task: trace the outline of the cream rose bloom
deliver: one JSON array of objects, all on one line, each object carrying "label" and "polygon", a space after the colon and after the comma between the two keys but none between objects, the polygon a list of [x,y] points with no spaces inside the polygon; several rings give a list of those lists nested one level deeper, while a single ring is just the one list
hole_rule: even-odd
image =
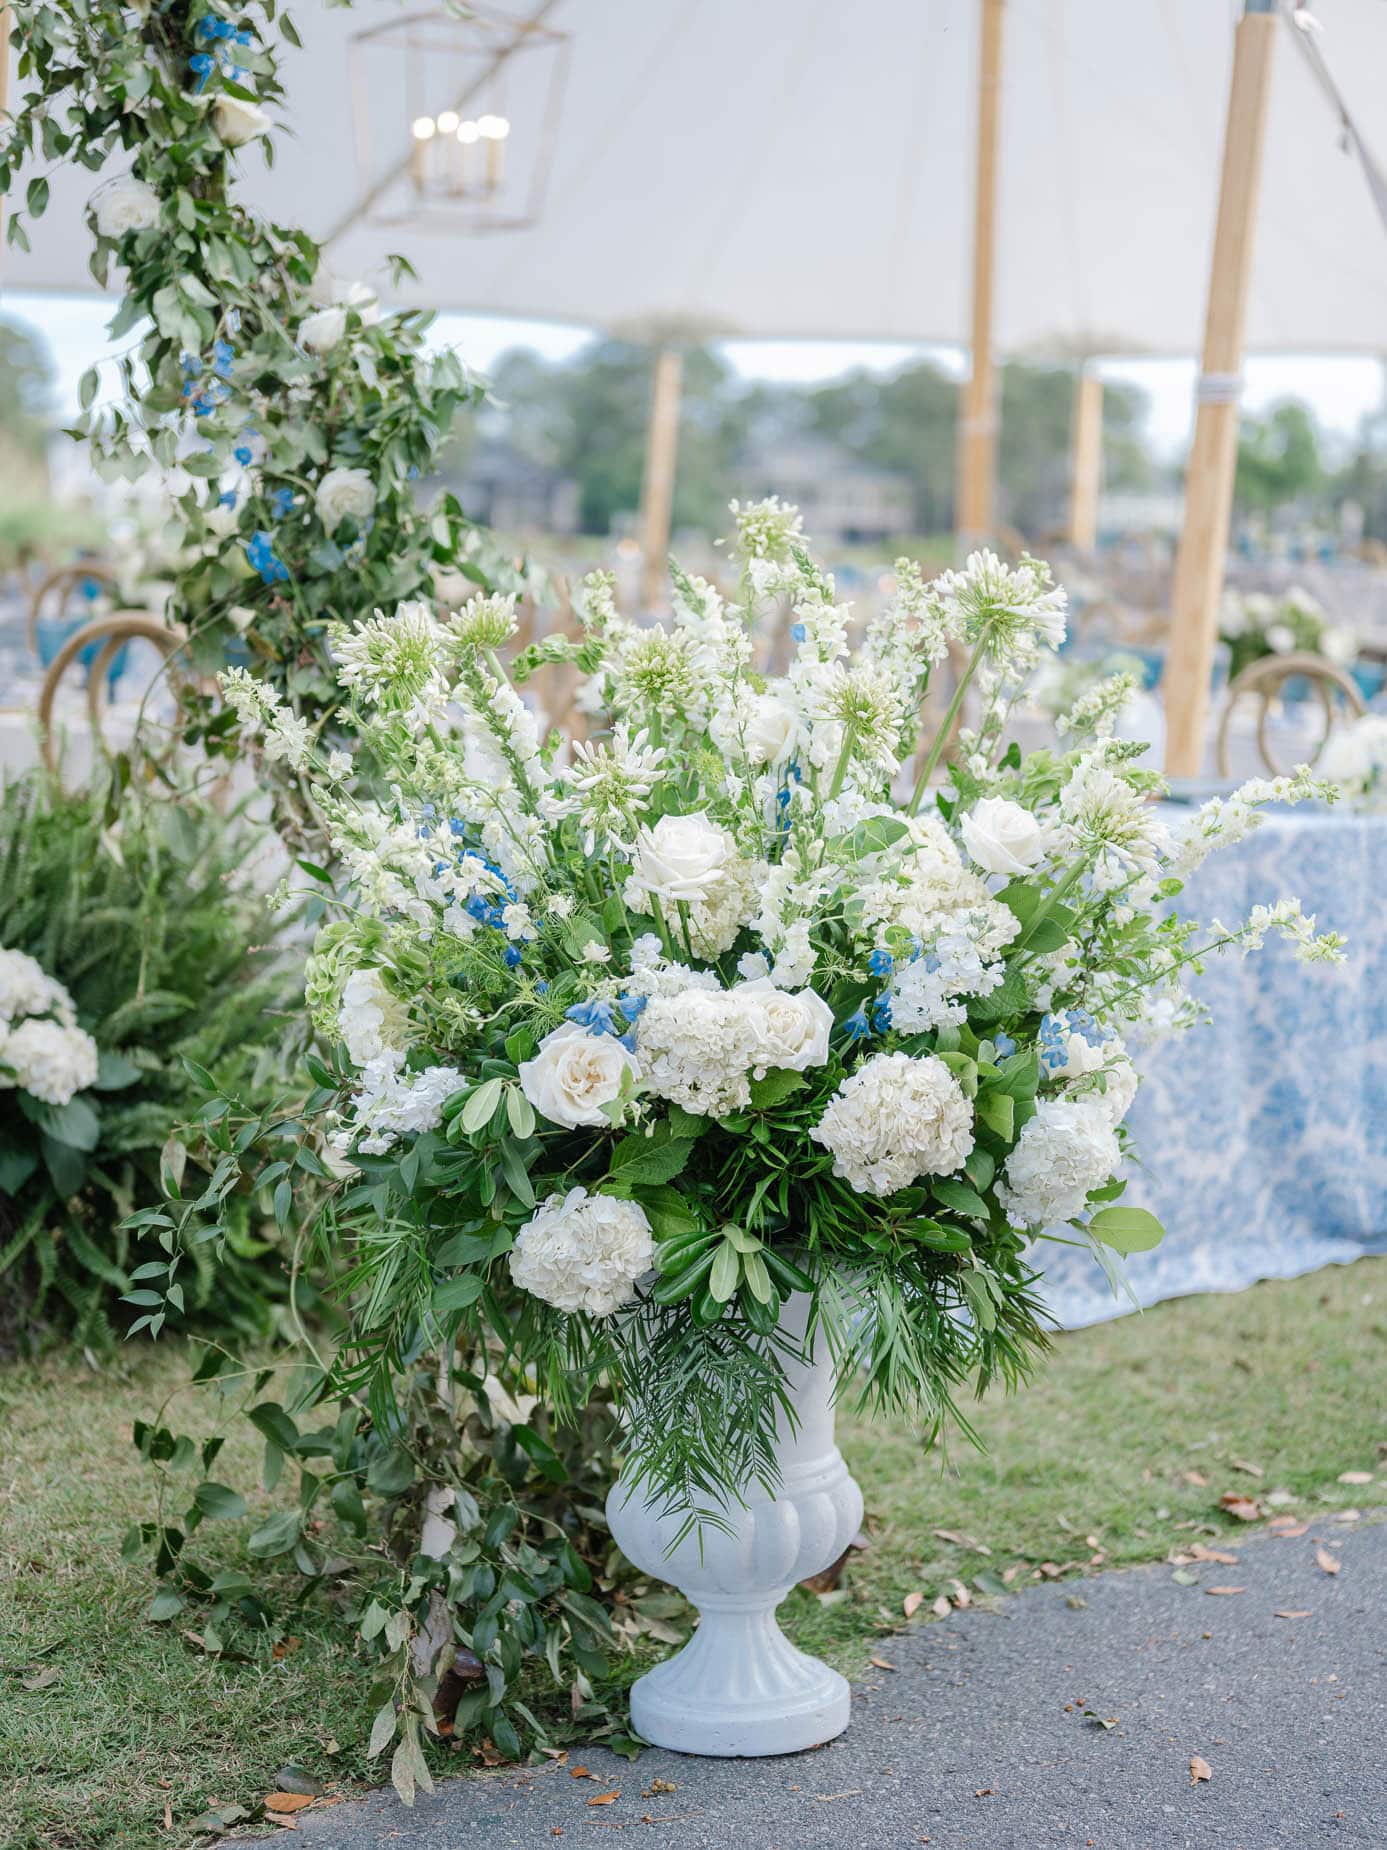
[{"label": "cream rose bloom", "polygon": [[88,204],[98,232],[102,237],[117,239],[128,232],[152,228],[158,225],[160,217],[160,201],[153,189],[133,175],[127,174],[108,180],[93,191]]},{"label": "cream rose bloom", "polygon": [[755,696],[743,735],[748,761],[754,766],[780,764],[791,756],[800,738],[801,726],[799,715],[791,704],[772,692]]},{"label": "cream rose bloom", "polygon": [[736,997],[756,1001],[761,1022],[760,1043],[755,1074],[759,1077],[772,1068],[802,1071],[827,1063],[830,1033],[834,1024],[833,1012],[821,997],[807,989],[792,993],[778,988],[768,976],[736,984],[730,993]]},{"label": "cream rose bloom", "polygon": [[709,897],[720,883],[729,864],[737,858],[735,844],[728,831],[712,822],[706,814],[700,812],[688,815],[663,816],[653,827],[642,826],[637,835],[631,884],[637,891],[649,893],[664,901],[698,901]]},{"label": "cream rose bloom", "polygon": [[609,1120],[601,1108],[619,1098],[626,1075],[640,1077],[639,1063],[614,1035],[594,1035],[576,1023],[566,1023],[546,1036],[533,1059],[520,1063],[518,1073],[524,1094],[542,1117],[565,1128],[608,1126]]},{"label": "cream rose bloom", "polygon": [[963,819],[961,829],[964,846],[974,862],[988,873],[1016,876],[1032,871],[1044,857],[1049,844],[1048,832],[1038,818],[1019,804],[1002,797],[982,798]]},{"label": "cream rose bloom", "polygon": [[648,1217],[638,1203],[596,1195],[579,1186],[565,1195],[551,1194],[517,1235],[508,1263],[515,1284],[558,1309],[608,1317],[631,1298],[636,1282],[653,1264],[654,1246]]},{"label": "cream rose bloom", "polygon": [[271,118],[259,105],[228,94],[220,94],[214,100],[212,114],[214,127],[219,138],[228,146],[240,146],[269,131],[272,126]]},{"label": "cream rose bloom", "polygon": [[329,352],[339,344],[346,331],[346,311],[338,306],[327,306],[305,317],[299,327],[299,341],[307,351],[319,354]]},{"label": "cream rose bloom", "polygon": [[349,518],[361,526],[371,515],[376,502],[376,490],[367,471],[359,468],[338,467],[327,472],[321,479],[315,492],[315,505],[320,520],[328,533],[334,533],[343,520]]}]

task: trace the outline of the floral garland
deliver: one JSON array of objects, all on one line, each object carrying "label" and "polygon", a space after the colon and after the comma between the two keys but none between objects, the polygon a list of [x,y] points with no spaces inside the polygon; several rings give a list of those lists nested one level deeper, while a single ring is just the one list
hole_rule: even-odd
[{"label": "floral garland", "polygon": [[[370,287],[336,279],[307,235],[251,213],[232,194],[237,164],[257,152],[273,162],[272,110],[281,98],[272,0],[222,10],[204,0],[174,0],[159,6],[17,0],[11,11],[26,93],[0,145],[0,192],[10,192],[22,168],[74,161],[94,171],[122,163],[91,195],[92,275],[103,286],[118,271],[125,292],[110,331],[137,337],[120,364],[122,401],[100,408],[97,370],[83,376],[75,436],[87,438],[97,472],[114,481],[160,471],[169,503],[161,550],[175,561],[169,615],[189,630],[191,663],[202,672],[239,659],[314,723],[337,699],[324,635],[330,622],[403,599],[463,596],[469,580],[488,586],[497,572],[453,495],[426,510],[416,495],[459,408],[484,395],[453,353],[425,350],[426,314],[384,312]],[[50,182],[38,171],[8,225],[10,242],[28,248],[24,220],[46,210]],[[200,709],[215,744],[227,723]],[[277,32],[297,44],[291,20],[281,15]]]}]

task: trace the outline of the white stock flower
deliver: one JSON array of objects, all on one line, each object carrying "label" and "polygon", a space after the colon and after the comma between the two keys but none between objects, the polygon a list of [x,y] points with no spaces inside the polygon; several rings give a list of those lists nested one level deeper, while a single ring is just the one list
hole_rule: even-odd
[{"label": "white stock flower", "polygon": [[768,975],[739,983],[729,992],[732,996],[753,999],[761,1010],[762,1024],[757,1076],[770,1068],[803,1071],[826,1063],[829,1052],[829,1038],[835,1021],[828,1004],[812,990],[805,989],[792,993],[778,988]]},{"label": "white stock flower", "polygon": [[834,1171],[860,1192],[888,1197],[926,1175],[954,1175],[962,1166],[974,1144],[972,1108],[951,1070],[935,1056],[914,1057],[896,1053],[874,1055],[843,1081],[811,1136],[834,1155]]},{"label": "white stock flower", "polygon": [[972,860],[987,873],[1011,876],[1022,875],[1033,870],[1045,856],[1049,840],[1047,830],[1039,818],[1019,804],[1001,797],[984,797],[962,818],[961,831],[964,845]]},{"label": "white stock flower", "polygon": [[560,1310],[609,1317],[633,1296],[635,1283],[653,1264],[654,1246],[648,1217],[638,1203],[595,1194],[579,1186],[564,1195],[550,1194],[518,1234],[508,1262],[515,1284]]},{"label": "white stock flower", "polygon": [[315,506],[320,520],[329,534],[334,533],[342,521],[349,518],[360,527],[370,518],[376,504],[376,490],[369,474],[365,469],[354,467],[334,467],[322,477],[315,490]]},{"label": "white stock flower", "polygon": [[0,1062],[14,1069],[15,1078],[0,1083],[17,1086],[43,1102],[57,1106],[66,1105],[78,1093],[92,1087],[98,1075],[99,1057],[96,1043],[84,1030],[64,1023],[35,1018],[25,1019],[0,1038]]},{"label": "white stock flower", "polygon": [[218,136],[226,145],[234,147],[243,145],[253,139],[269,132],[273,125],[270,117],[258,104],[222,92],[214,99],[212,112],[214,126]]},{"label": "white stock flower", "polygon": [[283,760],[296,770],[304,768],[314,743],[311,727],[306,719],[287,710],[280,710],[273,715],[264,733],[263,746],[265,758],[271,762]]},{"label": "white stock flower", "polygon": [[566,1023],[546,1035],[533,1059],[519,1063],[518,1072],[524,1094],[542,1117],[564,1128],[608,1126],[612,1121],[602,1107],[615,1104],[641,1075],[641,1066],[619,1039],[607,1034],[594,1034],[576,1023]]},{"label": "white stock flower", "polygon": [[653,827],[643,825],[637,833],[631,884],[638,892],[649,893],[663,902],[696,901],[710,897],[735,857],[735,845],[730,833],[701,812],[687,815],[668,815],[660,818]]},{"label": "white stock flower", "polygon": [[109,179],[96,188],[90,196],[89,205],[99,236],[117,240],[128,232],[154,228],[160,221],[160,199],[152,188],[131,173]]},{"label": "white stock flower", "polygon": [[339,306],[332,305],[320,309],[304,318],[299,327],[299,341],[307,351],[318,354],[328,353],[339,344],[346,332],[346,311]]},{"label": "white stock flower", "polygon": [[354,1142],[362,1154],[385,1154],[401,1136],[419,1134],[436,1129],[442,1121],[442,1105],[464,1085],[463,1075],[452,1067],[430,1067],[416,1073],[403,1071],[405,1055],[397,1049],[386,1048],[368,1061],[362,1072],[360,1088],[351,1100],[353,1118],[330,1140],[334,1149],[348,1153]]},{"label": "white stock flower", "polygon": [[1103,1099],[1041,1098],[1034,1117],[1028,1120],[1009,1155],[996,1191],[1012,1225],[1022,1228],[1039,1228],[1061,1224],[1081,1214],[1089,1193],[1108,1181],[1121,1163],[1120,1148]]}]

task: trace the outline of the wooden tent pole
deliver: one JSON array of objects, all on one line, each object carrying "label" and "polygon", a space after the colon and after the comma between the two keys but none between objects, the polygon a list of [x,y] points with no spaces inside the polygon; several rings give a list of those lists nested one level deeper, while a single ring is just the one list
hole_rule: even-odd
[{"label": "wooden tent pole", "polygon": [[1086,366],[1080,369],[1076,377],[1071,436],[1071,475],[1068,532],[1069,544],[1080,554],[1092,554],[1096,547],[1102,466],[1103,381],[1096,372]]},{"label": "wooden tent pole", "polygon": [[676,347],[660,347],[655,360],[651,409],[642,484],[640,534],[641,553],[640,600],[642,610],[649,612],[664,607],[666,600],[666,580],[676,466],[682,375],[682,355]]},{"label": "wooden tent pole", "polygon": [[1276,0],[1248,0],[1236,31],[1194,434],[1186,478],[1184,520],[1174,574],[1170,641],[1165,678],[1166,770],[1172,776],[1197,776],[1202,768],[1211,674],[1231,512],[1238,429],[1238,399],[1275,30],[1278,26]]},{"label": "wooden tent pole", "polygon": [[962,388],[959,426],[956,530],[961,553],[992,538],[995,529],[994,486],[997,421],[996,367],[993,352],[993,319],[1001,53],[1004,0],[982,0],[979,62],[972,293],[970,373]]},{"label": "wooden tent pole", "polygon": [[[8,116],[9,97],[11,17],[9,5],[0,0],[0,120]],[[5,248],[3,243],[5,196],[0,192],[0,252]]]}]

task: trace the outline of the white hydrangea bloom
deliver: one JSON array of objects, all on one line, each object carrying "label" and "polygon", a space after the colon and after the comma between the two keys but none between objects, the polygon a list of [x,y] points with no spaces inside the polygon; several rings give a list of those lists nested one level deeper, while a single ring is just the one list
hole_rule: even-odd
[{"label": "white hydrangea bloom", "polygon": [[607,1318],[633,1297],[635,1283],[653,1264],[654,1246],[649,1220],[638,1203],[595,1194],[579,1186],[564,1195],[550,1194],[518,1234],[508,1262],[515,1284],[560,1310]]},{"label": "white hydrangea bloom", "polygon": [[94,1039],[82,1029],[63,1022],[31,1017],[0,1033],[0,1063],[13,1069],[14,1078],[0,1077],[0,1085],[17,1086],[37,1099],[55,1106],[65,1106],[75,1095],[94,1085],[98,1075],[99,1053]]},{"label": "white hydrangea bloom", "polygon": [[6,1024],[27,1016],[54,1013],[65,1023],[75,1022],[75,1011],[68,991],[48,975],[34,958],[20,950],[0,949],[0,1024]]},{"label": "white hydrangea bloom", "polygon": [[953,1073],[935,1056],[914,1057],[896,1053],[874,1055],[843,1081],[811,1136],[834,1155],[834,1171],[860,1192],[886,1197],[927,1175],[952,1175],[962,1167],[974,1144],[972,1108]]},{"label": "white hydrangea bloom", "polygon": [[379,971],[373,967],[352,971],[343,985],[337,1019],[338,1033],[353,1064],[361,1068],[390,1046],[398,1046],[407,1016],[404,1006],[387,988]]},{"label": "white hydrangea bloom", "polygon": [[1120,1150],[1104,1099],[1041,1098],[1010,1153],[997,1186],[997,1194],[1012,1224],[1019,1228],[1040,1228],[1063,1223],[1081,1214],[1089,1193],[1109,1181],[1121,1162]]},{"label": "white hydrangea bloom", "polygon": [[647,1087],[653,1094],[699,1115],[720,1117],[750,1103],[750,1073],[759,1063],[765,1032],[764,1012],[755,998],[713,988],[651,997],[636,1023],[637,1052]]}]

